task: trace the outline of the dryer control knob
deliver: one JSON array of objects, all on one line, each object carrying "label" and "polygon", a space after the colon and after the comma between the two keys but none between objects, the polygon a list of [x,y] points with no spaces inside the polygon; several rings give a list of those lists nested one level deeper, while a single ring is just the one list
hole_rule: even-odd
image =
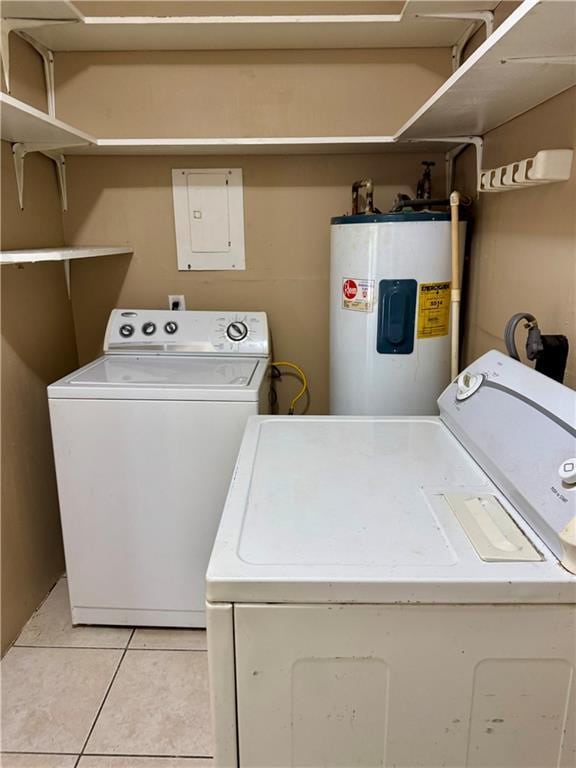
[{"label": "dryer control knob", "polygon": [[120,326],[119,331],[120,335],[124,338],[129,338],[133,335],[134,331],[134,326],[130,324],[127,323]]},{"label": "dryer control knob", "polygon": [[242,341],[247,337],[248,333],[248,328],[244,322],[240,321],[234,321],[228,325],[226,330],[226,334],[229,339],[234,342],[238,342]]},{"label": "dryer control knob", "polygon": [[456,399],[460,401],[466,399],[475,393],[480,387],[485,377],[483,374],[472,374],[465,371],[458,376],[457,383]]},{"label": "dryer control knob", "polygon": [[145,335],[149,336],[154,334],[156,330],[156,326],[155,323],[151,322],[145,322],[142,327],[142,331]]},{"label": "dryer control knob", "polygon": [[164,329],[167,334],[172,335],[177,331],[178,327],[177,323],[173,321],[169,321],[164,325]]},{"label": "dryer control knob", "polygon": [[560,478],[564,484],[569,485],[576,485],[576,458],[571,458],[564,461],[560,466],[558,472]]}]

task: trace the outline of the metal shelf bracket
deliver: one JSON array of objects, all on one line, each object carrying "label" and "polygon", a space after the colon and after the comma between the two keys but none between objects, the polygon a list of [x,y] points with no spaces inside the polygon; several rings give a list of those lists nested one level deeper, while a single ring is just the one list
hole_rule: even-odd
[{"label": "metal shelf bracket", "polygon": [[27,154],[34,152],[38,152],[43,154],[54,162],[56,166],[62,209],[65,213],[68,209],[68,205],[66,175],[66,165],[65,156],[61,153],[62,146],[48,143],[13,143],[12,150],[14,159],[16,180],[17,184],[19,204],[20,209],[24,210],[24,160]]},{"label": "metal shelf bracket", "polygon": [[11,32],[15,32],[33,47],[41,56],[43,61],[48,103],[48,111],[51,116],[55,116],[54,60],[53,52],[45,46],[32,38],[24,30],[55,24],[62,24],[77,23],[73,21],[9,18],[1,18],[0,23],[0,57],[7,89],[10,94],[10,56],[9,37]]},{"label": "metal shelf bracket", "polygon": [[22,30],[15,30],[19,36],[35,49],[39,53],[42,58],[43,62],[48,108],[48,114],[53,117],[56,117],[55,94],[54,63],[54,52]]},{"label": "metal shelf bracket", "polygon": [[440,19],[471,20],[472,22],[464,32],[460,38],[452,47],[452,66],[453,72],[457,70],[461,64],[461,60],[462,54],[467,44],[482,23],[486,30],[486,39],[494,32],[494,13],[491,11],[476,11],[469,11],[437,13],[416,14],[415,18],[433,18]]},{"label": "metal shelf bracket", "polygon": [[71,273],[70,260],[66,259],[63,263],[64,267],[64,271],[67,291],[67,295],[69,300],[71,299]]},{"label": "metal shelf bracket", "polygon": [[476,167],[476,197],[479,197],[482,170],[484,139],[479,136],[460,136],[458,137],[425,137],[400,139],[398,143],[405,143],[435,142],[456,144],[456,146],[447,151],[445,155],[446,171],[446,184],[448,192],[452,191],[453,187],[453,181],[454,161],[459,154],[468,146],[472,145],[475,147]]}]

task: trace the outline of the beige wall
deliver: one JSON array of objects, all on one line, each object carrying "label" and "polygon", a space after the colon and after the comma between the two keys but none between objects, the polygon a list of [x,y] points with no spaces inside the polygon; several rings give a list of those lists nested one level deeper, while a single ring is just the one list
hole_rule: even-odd
[{"label": "beige wall", "polygon": [[[70,303],[67,298],[62,264],[43,264],[20,267],[1,266],[1,415],[2,419],[1,572],[1,647],[4,652],[64,569],[56,488],[45,386],[77,365]],[[19,212],[10,145],[2,141],[1,194],[1,249],[53,246],[63,244],[63,229],[57,185],[52,161],[33,154],[26,159],[26,191],[24,212]],[[44,106],[41,63],[16,41],[13,47],[13,93],[40,107]]]},{"label": "beige wall", "polygon": [[[85,363],[100,351],[107,315],[113,307],[166,307],[168,294],[185,294],[189,309],[266,310],[269,314],[277,358],[298,361],[310,376],[312,414],[328,412],[328,320],[329,218],[350,210],[350,186],[353,179],[371,176],[376,180],[376,204],[387,210],[397,190],[408,192],[406,184],[417,181],[422,155],[393,154],[372,156],[278,157],[225,157],[228,167],[243,167],[244,177],[246,272],[177,272],[170,169],[181,167],[227,167],[222,158],[172,157],[149,157],[69,158],[67,166],[74,200],[64,222],[67,243],[132,244],[134,257],[113,257],[74,263],[72,276],[74,313],[80,360]],[[286,411],[287,398],[296,384],[287,382],[280,388],[282,409]],[[442,162],[438,163],[437,189],[443,191]]]},{"label": "beige wall", "polygon": [[[72,202],[64,220],[67,243],[132,244],[135,256],[73,264],[73,303],[79,353],[82,363],[99,353],[108,312],[115,306],[166,307],[168,293],[185,293],[189,309],[259,309],[269,312],[276,355],[300,362],[310,376],[313,414],[327,411],[329,218],[350,209],[350,186],[355,179],[372,175],[377,183],[376,203],[386,210],[397,191],[416,184],[424,154],[389,154],[369,156],[233,157],[71,157],[67,160]],[[58,116],[101,136],[209,136],[361,134],[392,133],[449,75],[449,51],[447,50],[307,51],[57,54]],[[244,172],[247,271],[181,273],[177,271],[170,170],[179,167],[241,167]],[[294,382],[286,381],[280,395],[283,410]],[[443,163],[438,162],[437,189],[443,191]]]},{"label": "beige wall", "polygon": [[[543,333],[561,333],[567,335],[571,344],[566,383],[576,388],[576,162],[570,181],[494,194],[482,194],[476,206],[475,235],[473,245],[465,357],[468,362],[491,348],[504,350],[503,333],[506,320],[516,312],[527,311],[536,315]],[[572,88],[485,136],[484,168],[494,167],[531,156],[540,149],[576,148],[576,89]],[[465,158],[462,170],[471,184],[471,158]],[[525,335],[520,328],[517,335],[519,348],[524,346]]]},{"label": "beige wall", "polygon": [[99,137],[117,137],[288,136],[393,134],[450,74],[450,57],[447,49],[390,49],[381,50],[149,52],[109,53],[58,53],[56,57],[57,111],[60,118]]}]

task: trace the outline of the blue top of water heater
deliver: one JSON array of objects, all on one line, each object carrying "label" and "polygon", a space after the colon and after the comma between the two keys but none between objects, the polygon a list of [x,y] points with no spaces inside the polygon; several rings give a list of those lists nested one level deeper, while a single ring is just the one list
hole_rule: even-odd
[{"label": "blue top of water heater", "polygon": [[420,212],[410,211],[405,212],[387,213],[375,214],[377,213],[335,216],[331,218],[331,225],[350,224],[387,223],[396,222],[435,221],[450,221],[450,213],[437,211],[424,211]]}]

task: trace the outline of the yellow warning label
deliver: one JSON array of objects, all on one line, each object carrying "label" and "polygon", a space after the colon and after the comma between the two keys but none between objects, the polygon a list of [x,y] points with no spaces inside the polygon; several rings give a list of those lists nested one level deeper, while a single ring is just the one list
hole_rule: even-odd
[{"label": "yellow warning label", "polygon": [[418,319],[417,338],[429,338],[447,335],[449,331],[451,282],[441,282],[439,283],[419,284]]}]

